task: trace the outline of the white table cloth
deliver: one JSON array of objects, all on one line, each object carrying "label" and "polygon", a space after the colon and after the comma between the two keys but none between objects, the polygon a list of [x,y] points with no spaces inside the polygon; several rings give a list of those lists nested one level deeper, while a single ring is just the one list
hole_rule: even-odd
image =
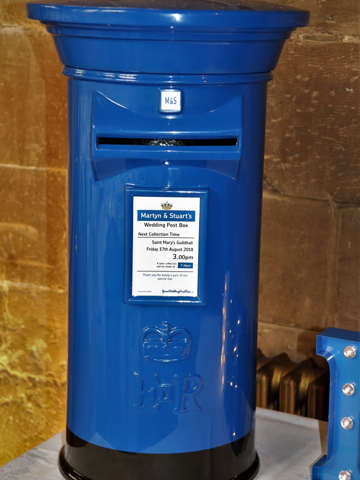
[{"label": "white table cloth", "polygon": [[[327,444],[327,423],[306,418],[263,409],[257,409],[256,432],[256,448],[260,458],[261,468],[256,480],[311,480],[311,465],[326,452]],[[64,441],[64,432],[62,432],[33,449],[29,451],[0,468],[0,480],[64,480],[57,468],[58,453]]]}]

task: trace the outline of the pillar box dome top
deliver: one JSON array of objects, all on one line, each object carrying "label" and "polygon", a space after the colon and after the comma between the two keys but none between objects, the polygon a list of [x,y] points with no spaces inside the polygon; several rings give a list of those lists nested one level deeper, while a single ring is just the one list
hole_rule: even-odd
[{"label": "pillar box dome top", "polygon": [[28,17],[43,22],[53,37],[60,59],[66,67],[111,72],[175,74],[238,74],[268,72],[274,69],[285,41],[295,28],[308,25],[309,16],[308,12],[254,0],[241,1],[235,0],[94,0],[49,0],[45,2],[35,1],[27,4]]}]

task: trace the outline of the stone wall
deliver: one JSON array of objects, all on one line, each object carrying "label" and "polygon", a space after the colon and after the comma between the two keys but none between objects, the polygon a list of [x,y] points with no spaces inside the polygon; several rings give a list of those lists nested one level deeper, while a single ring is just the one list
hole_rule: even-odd
[{"label": "stone wall", "polygon": [[297,30],[285,47],[273,80],[269,83],[265,163],[259,315],[259,345],[264,353],[271,356],[285,350],[293,360],[299,361],[314,353],[317,333],[330,326],[355,330],[360,330],[360,91],[359,85],[360,57],[360,3],[356,0],[275,0],[279,3],[311,11],[310,27]]},{"label": "stone wall", "polygon": [[[308,9],[312,12],[311,26],[296,33],[286,45],[269,90],[265,170],[259,318],[259,344],[267,356],[286,351],[296,362],[314,353],[316,334],[328,326],[358,330],[360,306],[360,248],[359,47],[359,0],[280,0],[284,4]],[[25,19],[25,0],[0,0],[0,190],[1,194],[0,233],[0,465],[8,461],[63,429],[65,420],[66,374],[67,251],[66,196],[67,136],[66,81],[49,34],[38,23]]]},{"label": "stone wall", "polygon": [[27,20],[25,14],[25,0],[0,0],[0,190],[1,194],[0,223],[0,465],[50,437],[65,427],[67,336],[67,206],[66,202],[67,134],[66,80],[61,74],[61,67],[49,34],[39,24]]}]

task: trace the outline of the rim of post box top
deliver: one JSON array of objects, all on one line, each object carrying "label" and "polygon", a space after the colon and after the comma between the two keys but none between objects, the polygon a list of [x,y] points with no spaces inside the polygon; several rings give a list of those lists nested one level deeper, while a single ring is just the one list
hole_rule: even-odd
[{"label": "rim of post box top", "polygon": [[256,29],[293,29],[307,25],[309,20],[309,12],[294,8],[277,5],[262,1],[254,0],[241,1],[237,0],[136,0],[50,0],[46,1],[36,0],[27,4],[27,12],[29,17],[46,23],[55,22],[110,26],[162,27],[181,28],[209,28]]},{"label": "rim of post box top", "polygon": [[114,81],[110,72],[173,75],[230,75],[263,74],[262,82],[270,79],[268,73],[275,68],[285,41],[295,28],[308,25],[309,12],[255,0],[112,0],[36,0],[27,4],[27,17],[41,21],[53,37],[60,59],[66,68],[64,73],[69,76],[85,79],[94,79],[90,72],[99,72],[95,79],[99,81]]}]

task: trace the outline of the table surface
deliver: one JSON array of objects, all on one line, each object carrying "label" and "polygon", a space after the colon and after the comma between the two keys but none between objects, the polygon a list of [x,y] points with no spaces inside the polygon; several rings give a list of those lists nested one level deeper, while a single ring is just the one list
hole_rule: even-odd
[{"label": "table surface", "polygon": [[[261,468],[256,480],[311,480],[311,465],[326,452],[327,444],[327,423],[307,418],[258,408],[256,416],[256,448],[260,458]],[[57,469],[57,461],[58,453],[64,441],[64,433],[62,432],[0,468],[0,480],[64,480]]]}]

